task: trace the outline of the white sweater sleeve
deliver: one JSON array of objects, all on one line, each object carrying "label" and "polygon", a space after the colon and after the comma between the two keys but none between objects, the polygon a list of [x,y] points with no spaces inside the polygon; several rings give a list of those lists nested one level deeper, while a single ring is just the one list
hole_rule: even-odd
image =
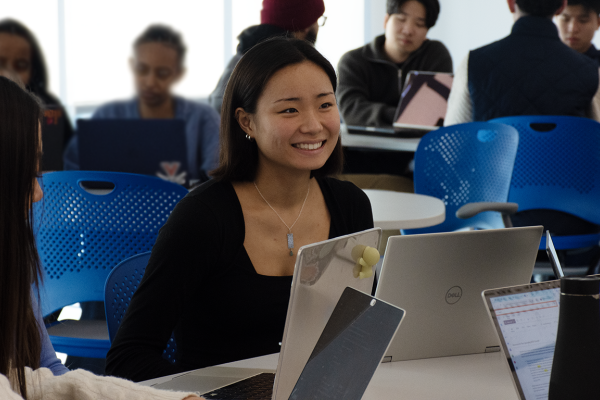
[{"label": "white sweater sleeve", "polygon": [[464,58],[455,74],[448,102],[446,116],[443,124],[446,126],[469,122],[473,122],[473,107],[468,85],[468,68],[469,54]]},{"label": "white sweater sleeve", "polygon": [[[54,376],[48,368],[41,368],[34,371],[26,367],[27,396],[29,400],[135,400],[139,399],[150,400],[181,400],[194,393],[175,392],[160,390],[135,384],[133,382],[118,378],[97,376],[85,370],[72,371],[60,376]],[[6,390],[10,391],[10,386],[6,389],[8,381],[4,376],[0,375],[0,398],[15,399],[22,399],[12,392],[12,397],[3,397]]]},{"label": "white sweater sleeve", "polygon": [[9,381],[6,376],[0,374],[0,399],[7,400],[23,400],[23,398],[14,392],[11,388]]}]

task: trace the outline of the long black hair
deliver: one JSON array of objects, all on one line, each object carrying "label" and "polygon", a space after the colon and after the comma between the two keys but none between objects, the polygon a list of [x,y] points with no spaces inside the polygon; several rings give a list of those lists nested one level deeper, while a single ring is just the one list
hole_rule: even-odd
[{"label": "long black hair", "polygon": [[28,93],[15,82],[0,75],[0,254],[0,373],[8,376],[13,374],[22,396],[27,398],[24,368],[28,366],[34,369],[39,367],[41,347],[39,326],[36,321],[32,305],[32,287],[37,288],[40,275],[40,264],[34,238],[32,217],[30,211],[34,194],[34,183],[38,173],[41,146],[39,132],[39,128],[42,118],[41,106],[35,97]]},{"label": "long black hair", "polygon": [[[254,181],[258,163],[258,149],[255,141],[248,141],[235,116],[235,109],[242,108],[249,114],[255,113],[258,101],[265,87],[272,76],[278,71],[288,66],[308,61],[313,63],[322,69],[328,76],[335,92],[337,85],[337,80],[334,68],[310,43],[304,40],[277,37],[267,40],[253,47],[242,57],[236,66],[229,80],[225,91],[221,113],[220,140],[220,158],[219,167],[210,173],[216,178],[229,181]],[[336,145],[331,155],[322,167],[311,172],[311,176],[316,177],[339,174],[343,165],[343,152],[339,136]]]}]

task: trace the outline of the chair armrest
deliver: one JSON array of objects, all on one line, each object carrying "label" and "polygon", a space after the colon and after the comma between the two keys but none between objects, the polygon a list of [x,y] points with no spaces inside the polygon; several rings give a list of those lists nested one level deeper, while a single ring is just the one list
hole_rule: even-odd
[{"label": "chair armrest", "polygon": [[489,211],[501,212],[505,227],[513,227],[509,217],[510,216],[518,211],[518,203],[483,202],[467,203],[456,211],[456,217],[462,219],[467,219],[473,217],[482,212]]}]

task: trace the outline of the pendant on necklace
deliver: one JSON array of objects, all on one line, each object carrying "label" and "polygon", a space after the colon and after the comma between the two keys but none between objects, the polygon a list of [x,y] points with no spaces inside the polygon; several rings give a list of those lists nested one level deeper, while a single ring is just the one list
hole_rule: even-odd
[{"label": "pendant on necklace", "polygon": [[293,233],[288,233],[287,235],[287,239],[288,247],[290,250],[289,256],[293,256],[293,252],[292,250],[294,246],[293,235]]}]

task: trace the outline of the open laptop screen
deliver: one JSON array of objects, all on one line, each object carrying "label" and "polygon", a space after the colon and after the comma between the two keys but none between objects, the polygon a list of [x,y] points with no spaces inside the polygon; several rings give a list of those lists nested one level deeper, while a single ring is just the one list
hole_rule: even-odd
[{"label": "open laptop screen", "polygon": [[502,348],[512,375],[514,384],[521,399],[530,400],[536,400],[547,399],[550,376],[558,326],[560,293],[560,281],[553,281],[484,291],[483,295],[491,317],[500,339]]},{"label": "open laptop screen", "polygon": [[85,120],[81,119],[77,121],[78,128],[79,164],[81,170],[125,172],[156,176],[162,179],[188,186],[190,175],[185,134],[185,121],[178,119],[99,119]]},{"label": "open laptop screen", "polygon": [[448,73],[428,72],[418,71],[410,71],[406,79],[403,92],[401,94],[401,99],[397,108],[393,126],[397,128],[422,129],[426,131],[430,131],[443,126],[447,108],[447,102],[452,84],[453,80],[453,75]]}]

